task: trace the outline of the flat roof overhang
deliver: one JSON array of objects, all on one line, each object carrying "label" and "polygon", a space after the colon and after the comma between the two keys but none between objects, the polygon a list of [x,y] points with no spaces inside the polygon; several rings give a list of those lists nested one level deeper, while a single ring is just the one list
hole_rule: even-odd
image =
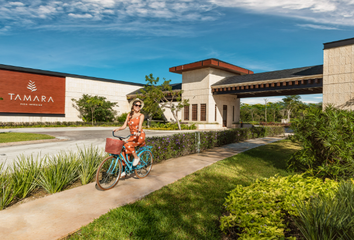
[{"label": "flat roof overhang", "polygon": [[233,95],[237,95],[238,98],[258,97],[275,96],[293,95],[306,94],[315,94],[323,92],[323,75],[321,74],[306,77],[298,78],[293,78],[273,80],[262,81],[242,83],[225,85],[216,86],[212,86],[212,94],[215,95],[229,94]]},{"label": "flat roof overhang", "polygon": [[238,74],[240,75],[253,74],[253,71],[244,68],[225,62],[212,58],[214,59],[208,59],[200,61],[182,65],[174,67],[169,68],[170,72],[182,74],[183,72],[193,70],[210,67]]}]

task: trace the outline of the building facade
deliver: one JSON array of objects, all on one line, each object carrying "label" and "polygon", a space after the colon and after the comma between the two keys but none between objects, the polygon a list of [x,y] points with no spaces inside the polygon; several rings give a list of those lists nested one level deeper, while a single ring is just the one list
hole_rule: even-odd
[{"label": "building facade", "polygon": [[[354,38],[324,44],[324,60],[323,65],[295,68],[254,74],[252,71],[217,59],[208,59],[170,68],[168,71],[182,75],[182,83],[172,85],[174,91],[183,91],[182,98],[188,99],[190,105],[181,110],[178,116],[182,122],[199,123],[199,129],[208,128],[231,127],[233,123],[240,121],[240,102],[241,98],[323,93],[323,105],[332,104],[343,109],[354,110]],[[0,103],[0,122],[45,122],[68,121],[81,121],[78,111],[74,108],[72,99],[79,99],[84,94],[104,96],[110,101],[119,103],[114,109],[118,115],[130,111],[128,102],[136,97],[144,86],[143,84],[77,75],[4,65],[0,65],[0,95],[3,99]],[[174,120],[169,109],[165,109],[165,118],[170,121]]]},{"label": "building facade", "polygon": [[78,110],[74,108],[72,99],[78,100],[84,94],[104,96],[109,101],[118,103],[118,106],[114,107],[118,115],[130,111],[129,104],[126,95],[144,86],[145,85],[141,84],[91,77],[69,74],[3,65],[0,65],[0,95],[3,99],[0,103],[0,122],[46,122],[81,121]]}]

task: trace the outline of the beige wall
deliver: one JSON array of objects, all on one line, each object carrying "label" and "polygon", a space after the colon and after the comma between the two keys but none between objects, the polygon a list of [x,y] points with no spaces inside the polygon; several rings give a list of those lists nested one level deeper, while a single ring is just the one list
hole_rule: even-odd
[{"label": "beige wall", "polygon": [[[222,125],[222,113],[223,105],[227,105],[228,110],[227,123],[228,127],[231,127],[232,122],[233,118],[232,114],[234,106],[235,110],[235,122],[239,119],[240,102],[235,95],[225,95],[213,96],[212,94],[211,85],[217,82],[226,77],[235,76],[236,74],[213,68],[205,68],[201,69],[187,71],[182,73],[182,81],[183,99],[189,99],[190,106],[189,109],[189,121],[192,122],[192,104],[198,104],[198,118],[197,122],[202,122],[200,117],[200,104],[206,104],[206,119],[205,123],[213,123],[217,122]],[[215,104],[217,107],[217,119],[215,122]],[[182,109],[182,121],[184,121],[184,112]]]},{"label": "beige wall", "polygon": [[127,100],[126,95],[142,87],[141,86],[131,85],[119,83],[101,81],[67,77],[66,80],[65,107],[65,117],[40,117],[18,116],[0,116],[0,122],[35,122],[76,121],[80,121],[82,120],[78,117],[79,113],[72,105],[72,98],[77,99],[81,98],[83,94],[105,96],[108,101],[114,102],[118,102],[118,106],[113,109],[117,111],[117,115],[130,111],[129,104]]},{"label": "beige wall", "polygon": [[[165,110],[164,111],[163,113],[167,121],[171,122],[175,122],[175,118],[174,118],[170,108],[161,108]],[[177,115],[178,119],[182,119],[182,113],[183,109],[177,113]]]},{"label": "beige wall", "polygon": [[345,46],[327,49],[324,50],[324,58],[323,81],[323,107],[328,104],[333,104],[338,107],[349,110],[354,110],[354,45],[348,45],[350,46]]}]

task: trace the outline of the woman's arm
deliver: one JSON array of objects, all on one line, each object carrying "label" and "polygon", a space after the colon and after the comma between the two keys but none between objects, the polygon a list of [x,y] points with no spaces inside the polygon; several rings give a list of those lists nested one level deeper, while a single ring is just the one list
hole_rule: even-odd
[{"label": "woman's arm", "polygon": [[140,116],[139,126],[137,135],[140,136],[142,129],[142,125],[144,120],[144,116],[142,113]]},{"label": "woman's arm", "polygon": [[123,125],[124,126],[122,126],[118,128],[114,129],[114,132],[121,130],[123,130],[127,127],[128,117],[129,119],[129,114],[128,114],[126,119]]}]

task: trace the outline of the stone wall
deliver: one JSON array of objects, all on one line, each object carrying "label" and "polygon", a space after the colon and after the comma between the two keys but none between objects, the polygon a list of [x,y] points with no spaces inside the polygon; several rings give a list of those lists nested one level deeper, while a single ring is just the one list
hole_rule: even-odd
[{"label": "stone wall", "polygon": [[323,80],[323,107],[329,104],[332,104],[343,109],[354,110],[354,45],[347,45],[326,49],[324,51],[324,57]]}]

